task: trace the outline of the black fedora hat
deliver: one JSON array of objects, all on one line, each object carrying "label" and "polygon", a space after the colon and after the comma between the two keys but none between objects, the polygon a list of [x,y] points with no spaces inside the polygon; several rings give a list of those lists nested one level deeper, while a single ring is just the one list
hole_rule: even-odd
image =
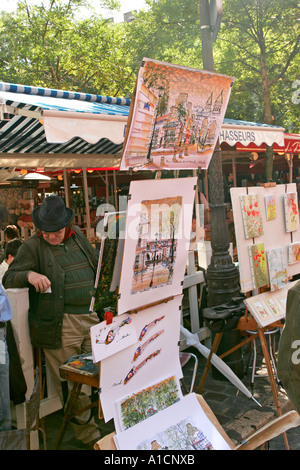
[{"label": "black fedora hat", "polygon": [[32,213],[32,217],[34,225],[39,229],[46,232],[55,232],[67,226],[72,220],[74,216],[74,213],[72,209],[66,207],[64,202],[59,196],[55,195],[51,195],[46,197],[41,205],[34,208]]}]

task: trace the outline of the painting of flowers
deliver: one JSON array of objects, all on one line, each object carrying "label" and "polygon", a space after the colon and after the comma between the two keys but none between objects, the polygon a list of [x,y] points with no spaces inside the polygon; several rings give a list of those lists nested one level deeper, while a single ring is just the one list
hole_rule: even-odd
[{"label": "painting of flowers", "polygon": [[266,260],[266,256],[264,247],[264,243],[258,243],[248,247],[249,250],[252,280],[255,288],[263,287],[269,283],[269,280]]},{"label": "painting of flowers", "polygon": [[288,252],[288,262],[289,264],[293,264],[299,262],[300,260],[300,242],[294,242],[290,244],[289,243]]},{"label": "painting of flowers", "polygon": [[262,217],[260,207],[259,198],[258,194],[240,196],[242,214],[245,236],[246,239],[253,238],[264,234],[263,227]]},{"label": "painting of flowers", "polygon": [[294,193],[285,193],[284,196],[285,219],[286,221],[286,230],[287,232],[291,232],[297,230],[299,227],[298,201],[297,197],[297,193],[296,192]]},{"label": "painting of flowers", "polygon": [[277,214],[276,211],[276,205],[275,196],[273,195],[269,195],[265,197],[266,216],[267,220],[273,220],[275,219]]}]

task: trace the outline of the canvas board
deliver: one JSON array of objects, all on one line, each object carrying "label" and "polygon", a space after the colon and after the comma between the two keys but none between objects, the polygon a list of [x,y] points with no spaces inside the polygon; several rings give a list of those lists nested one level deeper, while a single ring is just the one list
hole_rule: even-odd
[{"label": "canvas board", "polygon": [[267,250],[267,260],[269,277],[270,287],[271,291],[280,289],[283,287],[285,287],[288,281],[287,268],[287,251],[286,247],[284,248],[279,248]]},{"label": "canvas board", "polygon": [[165,376],[170,374],[180,378],[182,377],[179,355],[180,325],[182,294],[168,301],[140,311],[133,315],[133,323],[136,329],[138,338],[137,342],[117,353],[104,359],[101,363],[100,378],[100,384],[101,388],[100,399],[105,421],[112,419],[114,412],[114,403],[122,398],[143,388],[147,384],[155,383]]},{"label": "canvas board", "polygon": [[184,67],[144,58],[138,74],[134,96],[131,105],[128,131],[125,137],[120,169],[125,171],[130,168],[141,170],[174,169],[172,170],[208,168],[217,139],[219,135],[227,107],[234,78],[206,71]]},{"label": "canvas board", "polygon": [[182,393],[180,383],[176,376],[169,376],[153,384],[149,384],[141,390],[138,391],[115,402],[114,407],[114,419],[115,429],[117,433],[126,430],[144,420],[170,406],[178,401],[183,397]]},{"label": "canvas board", "polygon": [[194,393],[185,396],[178,402],[146,420],[129,429],[113,436],[118,450],[166,450],[170,451],[175,450],[187,451],[202,450],[231,450],[229,446],[219,432],[206,415],[203,410]]},{"label": "canvas board", "polygon": [[[280,248],[285,248],[287,256],[290,243],[300,242],[300,230],[298,229],[292,232],[286,232],[284,196],[285,192],[296,192],[296,184],[293,183],[285,185],[278,185],[266,188],[262,186],[231,188],[230,192],[232,204],[239,265],[239,271],[241,290],[243,292],[251,292],[255,287],[251,273],[251,267],[248,247],[256,243],[264,242],[265,250]],[[261,202],[269,196],[274,196],[276,207],[276,218],[267,221],[266,204],[261,203],[261,209],[264,234],[258,237],[246,239],[244,231],[243,218],[241,209],[240,196],[249,194],[258,194]],[[300,263],[288,264],[287,269],[288,278],[300,273]]]},{"label": "canvas board", "polygon": [[191,178],[132,181],[130,185],[130,197],[127,211],[124,248],[119,288],[118,315],[156,302],[181,293],[190,242],[190,231],[197,178]]},{"label": "canvas board", "polygon": [[298,229],[299,229],[299,222],[298,201],[297,192],[287,192],[289,193],[285,193],[284,198],[285,215],[286,227],[286,231],[288,232],[292,232]]}]

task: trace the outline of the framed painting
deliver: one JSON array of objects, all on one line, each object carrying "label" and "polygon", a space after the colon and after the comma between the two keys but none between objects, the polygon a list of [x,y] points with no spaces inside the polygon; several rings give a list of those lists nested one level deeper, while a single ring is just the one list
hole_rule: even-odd
[{"label": "framed painting", "polygon": [[284,196],[285,221],[286,225],[286,232],[290,232],[298,230],[299,226],[299,220],[298,201],[298,197],[297,192],[291,192],[289,193],[285,193]]},{"label": "framed painting", "polygon": [[246,239],[253,238],[264,235],[263,226],[263,222],[260,205],[259,196],[258,194],[252,194],[250,195],[246,195],[240,196],[240,201],[241,205],[242,215],[245,237]]},{"label": "framed painting", "polygon": [[189,247],[195,189],[197,178],[191,178],[152,180],[131,182],[126,222],[126,233],[119,287],[118,310],[119,314],[142,307],[181,293]]},{"label": "framed painting", "polygon": [[126,133],[120,169],[125,170],[131,168],[139,170],[178,169],[207,169],[209,165],[221,128],[227,107],[234,78],[206,71],[185,67],[144,58],[138,74],[129,116],[128,129]]},{"label": "framed painting", "polygon": [[266,256],[265,252],[264,243],[258,243],[248,247],[250,260],[251,274],[253,284],[255,288],[263,287],[269,283],[269,279],[267,267]]}]

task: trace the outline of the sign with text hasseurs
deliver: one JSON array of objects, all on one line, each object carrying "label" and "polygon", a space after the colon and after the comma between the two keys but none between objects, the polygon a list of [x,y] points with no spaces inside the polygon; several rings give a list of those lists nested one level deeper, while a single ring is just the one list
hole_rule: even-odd
[{"label": "sign with text hasseurs", "polygon": [[120,170],[147,170],[170,169],[175,170],[185,169],[208,168],[221,128],[227,107],[234,78],[206,71],[165,63],[144,58],[138,74],[134,95],[131,105]]}]

